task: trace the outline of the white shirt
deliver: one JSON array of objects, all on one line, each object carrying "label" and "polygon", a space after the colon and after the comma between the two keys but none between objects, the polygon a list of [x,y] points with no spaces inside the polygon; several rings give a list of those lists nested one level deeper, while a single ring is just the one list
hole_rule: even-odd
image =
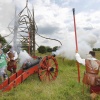
[{"label": "white shirt", "polygon": [[[15,61],[18,57],[18,56],[17,52],[13,50],[12,52],[14,53],[14,59]],[[11,51],[8,51],[6,55],[8,57],[6,58],[10,58],[8,56],[8,53]]]},{"label": "white shirt", "polygon": [[[85,67],[85,59],[82,59],[78,53],[75,54],[76,59],[79,63],[84,65]],[[86,58],[89,60],[96,60],[98,59],[91,57],[93,58]]]}]

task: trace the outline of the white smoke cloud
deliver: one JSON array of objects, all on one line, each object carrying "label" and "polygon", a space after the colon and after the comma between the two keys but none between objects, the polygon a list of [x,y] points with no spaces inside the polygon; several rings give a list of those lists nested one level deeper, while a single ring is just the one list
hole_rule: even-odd
[{"label": "white smoke cloud", "polygon": [[34,59],[24,50],[25,51],[20,51],[19,56],[20,63],[19,61],[20,66],[22,66],[22,65],[25,61],[29,59],[32,60]]},{"label": "white smoke cloud", "polygon": [[[63,45],[56,53],[60,54],[67,58],[74,59],[75,51],[75,41],[74,37],[73,24],[72,7],[74,6],[64,6],[66,7],[59,6],[62,4],[59,4],[53,1],[54,2],[50,2],[53,0],[29,0],[28,5],[31,11],[32,7],[32,5],[34,6],[35,18],[36,24],[38,25],[38,29],[42,28],[39,26],[47,26],[43,28],[48,31],[47,28],[48,25],[55,26],[59,26],[57,27],[56,27],[58,31],[53,34],[51,30],[55,29],[54,28],[54,27],[50,27],[53,29],[50,29],[51,33],[50,32],[49,37],[57,39],[61,41]],[[77,31],[78,39],[79,52],[83,58],[85,54],[89,52],[88,51],[92,50],[93,46],[96,47],[100,47],[100,38],[98,38],[100,36],[99,34],[100,30],[98,32],[97,29],[100,29],[100,24],[99,25],[100,20],[99,15],[100,15],[100,11],[96,9],[92,8],[95,10],[88,9],[90,10],[85,11],[82,9],[81,8],[79,13],[78,11],[77,13],[78,9],[76,6],[76,19],[77,27],[80,28],[84,28],[84,27],[88,29],[89,26],[91,28],[89,29],[95,28],[95,33],[98,34],[98,37],[97,37],[93,34],[93,30],[90,30],[92,32],[81,30],[79,30]],[[16,4],[18,12],[19,11],[20,11],[24,8],[26,4],[26,0],[0,0],[0,15],[1,13],[0,20],[0,32],[2,35],[6,35],[10,33],[9,31],[5,30],[8,26],[9,22],[14,18],[14,14],[15,8],[14,4]],[[36,37],[38,45],[44,44],[41,38],[40,37]],[[45,42],[47,45],[54,46],[58,45],[58,43],[55,43],[51,41],[47,43]],[[12,35],[10,38],[10,36],[6,38],[9,42],[12,38]],[[88,2],[84,4],[87,5],[88,4],[91,2]],[[70,30],[67,30],[69,26],[70,26]],[[63,1],[70,1],[68,0],[60,0]],[[76,0],[72,1],[74,2]],[[1,28],[2,26],[2,30]],[[72,31],[73,33],[71,33]],[[94,27],[91,27],[92,26]],[[42,30],[43,32],[43,29]]]},{"label": "white smoke cloud", "polygon": [[[94,45],[97,41],[97,37],[93,34],[88,32],[89,31],[80,30],[79,29],[77,33],[79,34],[77,34],[78,44],[78,51],[81,56],[81,57],[85,58],[86,57],[86,53],[87,55],[89,51],[91,51]],[[61,47],[62,48],[58,48],[60,49],[56,51],[55,54],[57,55],[61,55],[62,57],[66,57],[68,59],[75,59],[76,46],[75,41],[75,37],[74,33],[70,33],[69,35],[68,33],[66,39]]]}]

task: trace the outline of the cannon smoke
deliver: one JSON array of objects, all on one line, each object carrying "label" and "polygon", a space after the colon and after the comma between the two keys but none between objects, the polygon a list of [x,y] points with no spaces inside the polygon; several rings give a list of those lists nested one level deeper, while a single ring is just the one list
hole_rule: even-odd
[{"label": "cannon smoke", "polygon": [[20,51],[19,56],[19,62],[20,60],[19,64],[21,67],[23,63],[27,60],[29,60],[33,62],[35,60],[24,50],[22,51]]},{"label": "cannon smoke", "polygon": [[[81,57],[86,58],[86,54],[88,54],[88,52],[92,50],[94,46],[94,45],[97,41],[97,39],[96,35],[93,34],[88,32],[88,31],[81,30],[77,32],[79,33],[77,35],[78,41],[78,51],[81,56]],[[60,56],[64,57],[68,59],[72,59],[70,60],[75,59],[76,46],[75,45],[75,40],[74,31],[73,33],[67,34],[65,41],[64,41],[62,46],[55,52],[52,52],[57,55],[62,55]]]}]

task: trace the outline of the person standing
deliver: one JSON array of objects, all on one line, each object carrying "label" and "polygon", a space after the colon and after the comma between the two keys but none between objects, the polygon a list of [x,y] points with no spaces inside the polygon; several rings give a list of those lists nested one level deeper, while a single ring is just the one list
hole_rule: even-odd
[{"label": "person standing", "polygon": [[10,61],[6,64],[8,65],[7,70],[11,72],[11,74],[16,73],[17,65],[17,60],[18,56],[17,52],[12,49],[12,46],[9,46],[8,50],[9,48],[9,50],[6,55],[8,59],[9,57]]},{"label": "person standing", "polygon": [[95,58],[95,52],[94,51],[90,51],[88,55],[87,53],[87,58],[86,59],[82,59],[77,51],[75,56],[77,61],[81,64],[87,67],[85,69],[87,70],[84,72],[83,83],[87,85],[95,86],[96,84],[95,78],[98,76],[99,72],[100,65],[100,61]]},{"label": "person standing", "polygon": [[2,82],[6,79],[8,78],[6,71],[7,65],[7,60],[9,59],[7,59],[5,54],[3,54],[3,52],[0,48],[0,74]]},{"label": "person standing", "polygon": [[[97,94],[95,93],[99,91],[100,93],[100,88],[99,90],[100,86],[100,79],[99,72],[100,66],[100,62],[97,58],[96,60],[95,52],[94,51],[90,51],[88,55],[87,53],[87,58],[86,59],[82,59],[80,56],[80,55],[76,50],[76,52],[75,56],[77,61],[81,64],[85,66],[85,70],[83,80],[82,79],[83,83],[84,84],[90,86],[90,92],[91,90],[92,94],[91,92],[91,98],[94,100],[93,98],[96,98]],[[93,92],[94,91],[91,87],[95,87],[97,89],[94,89],[98,91]]]}]

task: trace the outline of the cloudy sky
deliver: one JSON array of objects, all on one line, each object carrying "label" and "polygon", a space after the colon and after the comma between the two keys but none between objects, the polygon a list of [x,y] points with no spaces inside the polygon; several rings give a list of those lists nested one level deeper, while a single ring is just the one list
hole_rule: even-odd
[{"label": "cloudy sky", "polygon": [[[71,42],[74,46],[75,45],[74,34],[74,26],[73,17],[72,8],[75,8],[76,27],[76,29],[78,37],[78,43],[80,44],[80,48],[85,44],[90,45],[87,47],[91,48],[96,47],[100,48],[100,4],[100,0],[29,0],[29,1],[28,5],[30,10],[34,7],[34,11],[35,21],[38,28],[38,33],[49,38],[57,39],[62,42],[63,46],[70,47],[68,46]],[[16,5],[18,12],[19,12],[24,8],[26,4],[26,0],[0,0],[0,34],[3,36],[10,33],[7,27],[10,22],[14,17],[14,6]],[[44,39],[36,35],[36,43],[39,45],[47,45],[52,47],[57,45],[60,46],[60,43],[56,41]],[[11,40],[11,36],[10,36],[6,38],[8,42],[9,41]]]}]

